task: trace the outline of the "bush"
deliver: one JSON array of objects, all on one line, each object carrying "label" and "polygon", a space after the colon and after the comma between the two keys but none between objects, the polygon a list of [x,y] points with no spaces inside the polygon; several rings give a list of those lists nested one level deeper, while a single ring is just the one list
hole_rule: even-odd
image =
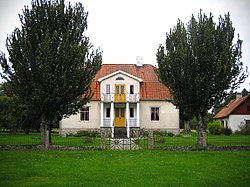
[{"label": "bush", "polygon": [[95,137],[100,137],[100,133],[97,131],[79,131],[73,136],[78,137],[92,137],[97,138]]},{"label": "bush", "polygon": [[165,131],[154,131],[154,135],[162,136],[163,137],[168,137],[166,136],[173,137],[174,135],[174,133]]},{"label": "bush", "polygon": [[208,128],[209,132],[213,135],[220,135],[223,128],[223,127],[220,123],[219,121],[215,121],[213,122],[212,122],[208,124]]},{"label": "bush", "polygon": [[163,136],[161,137],[166,136],[167,136],[167,132],[165,131],[154,131],[154,134],[156,135]]},{"label": "bush", "polygon": [[163,136],[157,135],[155,136],[154,137],[154,142],[159,143],[165,143],[165,138]]},{"label": "bush", "polygon": [[221,130],[222,134],[227,135],[231,135],[232,133],[232,129],[230,128],[224,128]]},{"label": "bush", "polygon": [[175,133],[169,132],[168,131],[167,136],[172,137],[176,134],[173,134]]},{"label": "bush", "polygon": [[243,125],[239,125],[239,130],[236,132],[237,134],[250,135],[250,124],[241,124]]},{"label": "bush", "polygon": [[94,142],[94,138],[92,137],[87,136],[87,137],[84,138],[84,143],[93,143]]}]

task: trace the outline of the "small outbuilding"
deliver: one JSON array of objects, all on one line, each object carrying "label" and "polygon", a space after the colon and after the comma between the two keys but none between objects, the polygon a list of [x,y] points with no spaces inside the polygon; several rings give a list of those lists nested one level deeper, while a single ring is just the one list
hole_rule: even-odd
[{"label": "small outbuilding", "polygon": [[243,126],[247,124],[250,124],[250,95],[247,95],[243,97],[239,94],[237,94],[235,99],[232,100],[224,107],[214,116],[214,119],[219,120],[221,123],[225,128],[228,127],[232,129],[234,131],[239,130],[239,126]]}]

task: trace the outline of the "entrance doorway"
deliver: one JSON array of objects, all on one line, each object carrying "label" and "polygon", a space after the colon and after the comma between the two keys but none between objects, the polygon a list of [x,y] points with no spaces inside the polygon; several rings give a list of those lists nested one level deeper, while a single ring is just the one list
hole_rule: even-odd
[{"label": "entrance doorway", "polygon": [[123,127],[127,126],[125,124],[125,108],[115,108],[115,127]]}]

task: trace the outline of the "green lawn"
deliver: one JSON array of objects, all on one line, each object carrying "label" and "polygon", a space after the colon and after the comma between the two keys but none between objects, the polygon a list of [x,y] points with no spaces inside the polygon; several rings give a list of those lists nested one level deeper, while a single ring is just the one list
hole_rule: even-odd
[{"label": "green lawn", "polygon": [[103,186],[107,187],[118,186],[141,186],[145,187],[152,186],[223,186],[249,186],[250,182],[250,151],[223,151],[219,152],[215,151],[155,151],[64,151],[42,151],[36,150],[16,151],[0,151],[0,186],[81,186]]},{"label": "green lawn", "polygon": [[[233,134],[229,136],[223,135],[214,135],[208,134],[207,136],[208,142],[208,146],[250,146],[250,135],[247,135]],[[180,134],[179,136],[167,137],[163,137],[165,142],[155,141],[154,145],[157,146],[196,146],[197,144],[197,133],[191,133],[187,134]]]},{"label": "green lawn", "polygon": [[[221,135],[212,135],[208,134],[208,145],[211,146],[250,146],[250,135],[245,135],[233,134],[229,136]],[[31,133],[28,135],[22,133],[14,135],[7,133],[0,133],[0,145],[40,145],[40,133]],[[68,137],[61,137],[56,133],[52,133],[52,145],[69,146],[92,146],[96,147],[100,146],[100,138],[82,137],[76,137],[72,136]],[[164,139],[164,142],[156,141],[154,142],[154,146],[160,146],[158,147],[165,146],[197,146],[197,133],[191,133],[189,134],[181,134],[177,136],[169,137],[159,137]],[[139,142],[146,145],[144,141],[147,141],[147,139],[143,139]],[[156,138],[159,135],[155,135]]]},{"label": "green lawn", "polygon": [[[39,145],[40,143],[40,133],[31,133],[27,135],[28,134],[20,133],[15,135],[7,133],[0,133],[0,145],[23,145],[21,146],[30,145]],[[59,133],[52,133],[52,145],[67,146],[99,146],[100,144],[100,138],[94,138],[90,137],[86,138],[87,137],[76,137],[72,136],[65,138],[67,137],[61,137],[57,134]]]}]

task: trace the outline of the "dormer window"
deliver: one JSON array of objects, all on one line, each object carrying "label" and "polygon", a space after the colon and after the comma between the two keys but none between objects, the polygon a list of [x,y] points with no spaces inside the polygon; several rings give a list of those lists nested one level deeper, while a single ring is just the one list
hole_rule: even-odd
[{"label": "dormer window", "polygon": [[110,84],[106,84],[106,94],[110,94]]},{"label": "dormer window", "polygon": [[134,94],[134,85],[130,85],[130,94]]},{"label": "dormer window", "polygon": [[116,80],[124,80],[124,78],[119,76],[119,77],[116,78]]}]

